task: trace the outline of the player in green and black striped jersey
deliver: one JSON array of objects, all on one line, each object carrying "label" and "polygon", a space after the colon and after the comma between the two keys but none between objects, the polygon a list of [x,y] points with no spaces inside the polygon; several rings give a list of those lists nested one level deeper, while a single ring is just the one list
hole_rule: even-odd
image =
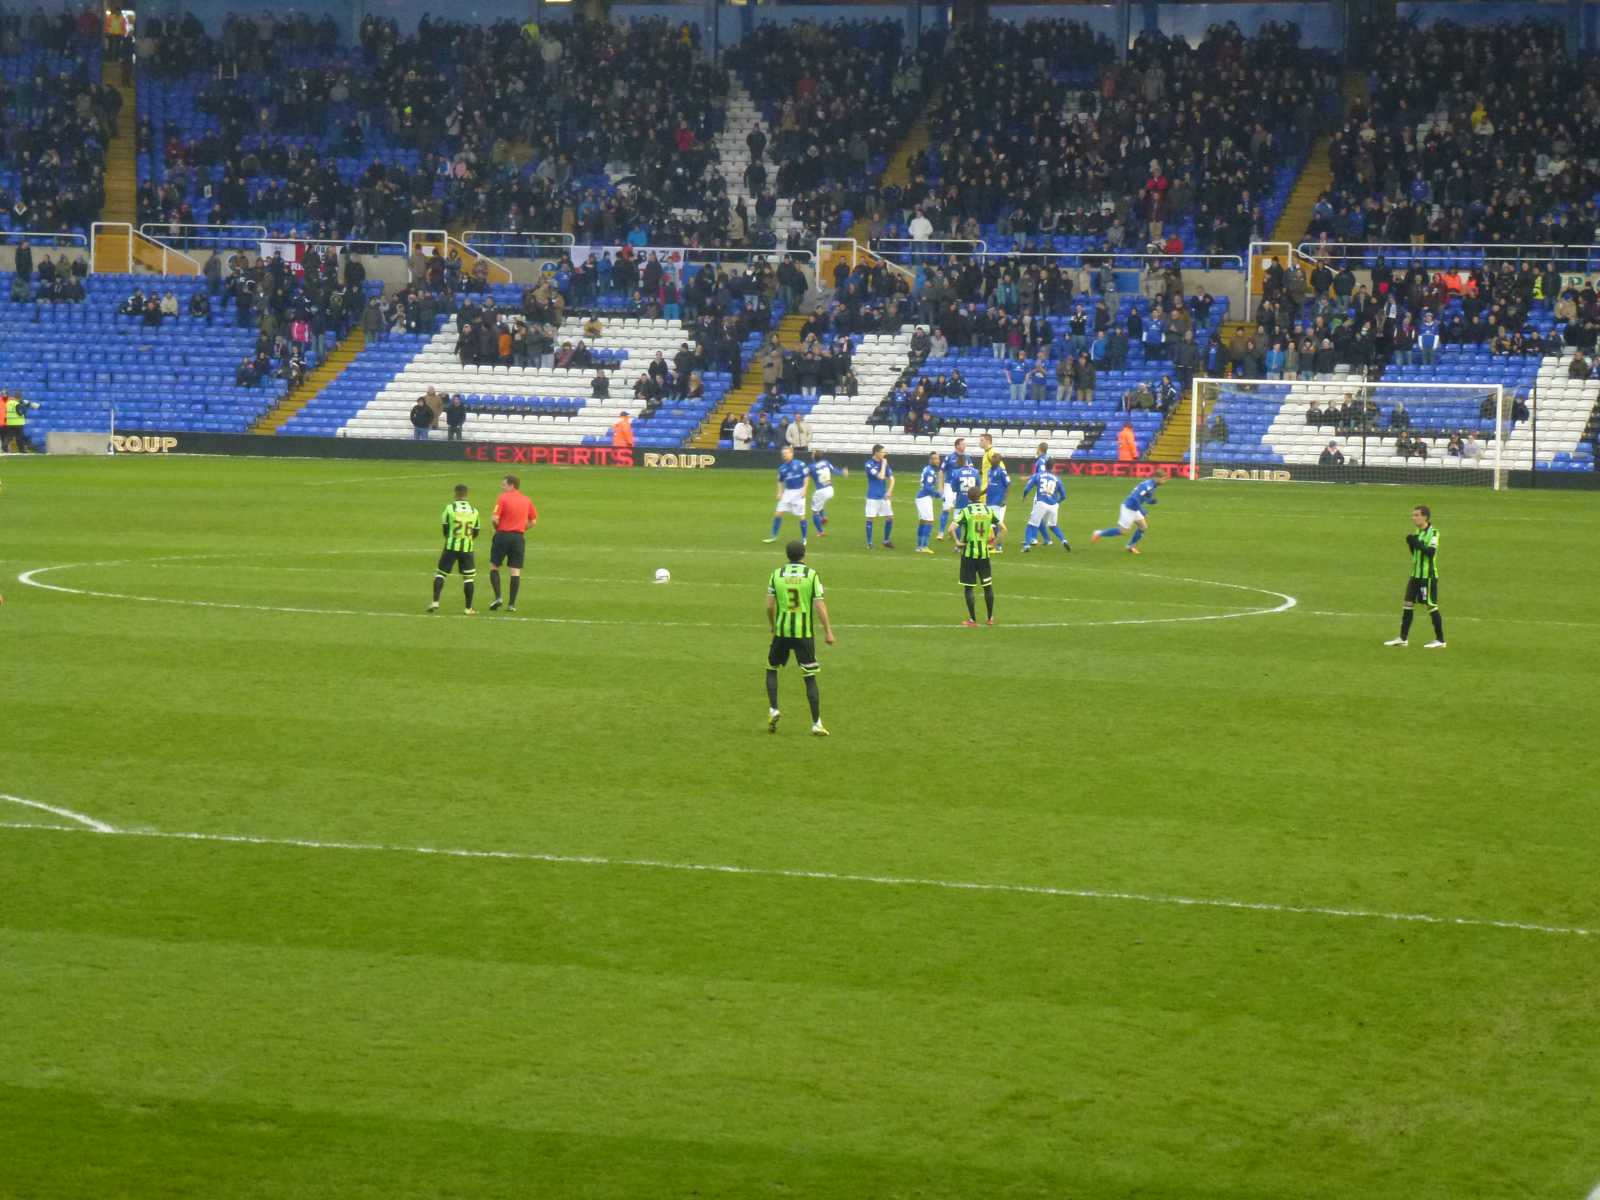
[{"label": "player in green and black striped jersey", "polygon": [[800,667],[813,720],[813,736],[829,736],[820,719],[820,697],[816,674],[820,670],[815,647],[815,626],[820,621],[826,644],[836,644],[824,596],[824,588],[816,572],[805,563],[805,543],[791,540],[786,547],[787,564],[772,572],[768,583],[766,609],[772,634],[766,674],[766,686],[769,703],[769,732],[775,733],[780,719],[778,703],[778,670],[785,665],[793,652]]},{"label": "player in green and black striped jersey", "polygon": [[463,580],[466,615],[475,615],[473,604],[475,585],[475,541],[480,531],[479,511],[467,500],[468,490],[466,484],[454,487],[454,500],[444,508],[441,519],[444,544],[433,582],[432,601],[426,610],[431,613],[438,610],[445,581],[453,568],[459,567]]},{"label": "player in green and black striped jersey", "polygon": [[1407,534],[1406,541],[1411,553],[1411,569],[1406,588],[1399,636],[1386,642],[1386,646],[1406,646],[1414,614],[1414,604],[1421,602],[1428,606],[1435,634],[1434,640],[1426,644],[1425,649],[1440,649],[1446,647],[1438,598],[1438,532],[1431,522],[1431,509],[1426,506],[1417,506],[1412,511],[1413,532]]},{"label": "player in green and black striped jersey", "polygon": [[969,504],[958,512],[951,528],[956,550],[961,558],[960,579],[969,616],[962,624],[968,627],[977,626],[974,587],[983,586],[988,625],[994,625],[994,593],[992,583],[992,553],[995,536],[1005,532],[1006,527],[994,510],[984,503],[982,486],[974,486],[968,489]]}]

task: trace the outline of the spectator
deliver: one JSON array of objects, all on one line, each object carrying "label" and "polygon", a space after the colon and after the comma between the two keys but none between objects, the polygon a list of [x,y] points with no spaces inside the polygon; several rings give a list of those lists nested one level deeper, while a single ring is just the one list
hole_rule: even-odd
[{"label": "spectator", "polygon": [[1326,467],[1333,466],[1341,466],[1345,464],[1345,457],[1336,440],[1331,440],[1319,455],[1319,465]]},{"label": "spectator", "polygon": [[1569,363],[1567,375],[1569,379],[1578,380],[1588,380],[1591,376],[1591,366],[1581,350],[1575,350]]},{"label": "spectator", "polygon": [[594,376],[591,380],[591,399],[606,399],[610,397],[609,380],[602,367],[596,365]]},{"label": "spectator", "polygon": [[749,414],[741,414],[733,430],[732,437],[733,448],[738,451],[747,451],[751,449],[754,436],[754,430],[750,420]]},{"label": "spectator", "polygon": [[1213,418],[1208,428],[1208,440],[1214,444],[1219,444],[1228,442],[1229,432],[1225,417],[1218,412]]},{"label": "spectator", "polygon": [[414,431],[414,440],[427,440],[435,419],[435,414],[425,399],[420,398],[410,411],[409,418]]},{"label": "spectator", "polygon": [[461,394],[455,394],[451,398],[444,411],[447,428],[447,441],[459,441],[464,439],[464,427],[468,412]]},{"label": "spectator", "polygon": [[812,433],[811,427],[803,414],[797,414],[794,420],[790,423],[785,431],[785,442],[798,452],[809,450]]}]

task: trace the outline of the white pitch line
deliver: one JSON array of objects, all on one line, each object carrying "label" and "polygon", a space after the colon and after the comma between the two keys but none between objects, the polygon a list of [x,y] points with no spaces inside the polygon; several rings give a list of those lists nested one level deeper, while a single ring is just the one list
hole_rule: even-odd
[{"label": "white pitch line", "polygon": [[[7,794],[0,794],[0,802],[8,802],[45,812],[77,822],[83,828],[102,833],[115,833],[119,832],[115,827],[80,813],[60,807]],[[70,828],[63,826],[41,826],[47,828]]]},{"label": "white pitch line", "polygon": [[362,853],[389,853],[468,860],[485,860],[599,867],[880,886],[900,888],[1125,902],[1169,907],[1209,909],[1466,928],[1476,928],[1580,937],[1600,936],[1600,929],[1497,919],[1195,897],[1126,891],[1010,883],[946,880],[931,878],[627,858],[514,851],[479,850],[211,833],[0,823],[2,829],[100,834],[106,836]]},{"label": "white pitch line", "polygon": [[[438,621],[440,613],[266,605],[132,594],[73,587],[43,581],[40,576],[48,572],[126,565],[131,559],[49,565],[24,571],[17,576],[19,584],[68,595],[183,607],[303,615],[326,615]],[[1292,595],[1249,585],[1140,572],[1127,573],[1152,579],[1216,587],[1259,594],[1278,599],[1277,606],[1186,616],[1045,622],[1004,622],[999,628],[1038,629],[1154,625],[1214,621],[1278,614],[1294,608],[1298,602]],[[620,620],[599,618],[568,618],[518,615],[517,621],[561,625],[691,628],[744,628],[717,622]],[[893,630],[962,628],[956,621],[935,623],[840,623],[840,629],[882,629]],[[196,561],[223,556],[193,555],[151,559],[147,562]]]}]

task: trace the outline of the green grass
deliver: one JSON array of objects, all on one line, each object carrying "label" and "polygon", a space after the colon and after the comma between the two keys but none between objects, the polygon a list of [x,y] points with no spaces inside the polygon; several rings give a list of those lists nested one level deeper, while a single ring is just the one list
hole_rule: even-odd
[{"label": "green grass", "polygon": [[[0,828],[0,1197],[1054,1197],[1228,1200],[1584,1197],[1600,1178],[1600,937],[1285,911],[1304,906],[1597,928],[1594,755],[1599,509],[1586,494],[1176,483],[1164,488],[1141,559],[1086,537],[1113,515],[1124,484],[1072,482],[1066,523],[1077,550],[1019,556],[1022,503],[997,574],[1000,626],[963,631],[953,560],[915,556],[906,496],[895,555],[861,550],[858,478],[842,487],[830,540],[812,546],[841,635],[820,677],[830,740],[808,738],[798,675],[784,677],[785,728],[765,734],[766,475],[540,471],[528,480],[542,513],[522,615],[463,618],[455,580],[440,617],[423,616],[442,506],[458,473],[488,508],[495,472],[424,464],[124,459],[0,462],[5,652],[0,792],[81,812],[120,829],[509,852],[1244,901],[1262,909],[620,865]],[[1397,623],[1409,505],[1421,498],[1437,511],[1449,650],[1382,650]],[[18,573],[59,564],[41,583],[184,603],[121,600],[27,588]],[[48,813],[0,803],[0,821],[58,823]],[[1287,613],[1180,622],[1277,604],[1297,598]]]}]

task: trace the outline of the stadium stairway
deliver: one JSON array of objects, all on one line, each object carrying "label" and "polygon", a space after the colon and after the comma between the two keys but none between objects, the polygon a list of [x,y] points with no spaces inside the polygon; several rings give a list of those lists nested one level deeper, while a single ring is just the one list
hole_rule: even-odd
[{"label": "stadium stairway", "polygon": [[[913,181],[907,163],[911,156],[926,150],[931,141],[931,132],[925,117],[919,117],[888,155],[886,166],[878,181],[879,188],[892,185],[903,190]],[[821,290],[827,281],[831,281],[833,268],[838,256],[848,255],[848,250],[830,250],[818,264],[817,287]],[[870,230],[868,222],[863,218],[857,218],[844,236],[853,239],[864,248],[870,244]]]},{"label": "stadium stairway", "polygon": [[1192,391],[1186,391],[1147,450],[1145,457],[1148,462],[1183,462],[1188,456],[1193,405]]},{"label": "stadium stairway", "polygon": [[[105,197],[100,219],[109,222],[124,222],[132,226],[137,226],[137,187],[136,154],[137,131],[136,92],[134,84],[123,82],[121,65],[107,60],[102,65],[102,83],[119,91],[122,103],[117,122],[117,132],[106,148]],[[109,261],[116,261],[117,250],[126,258],[126,247],[111,248],[108,244],[107,249],[112,255]]]},{"label": "stadium stairway", "polygon": [[[737,388],[732,389],[711,412],[690,440],[689,445],[701,449],[714,449],[718,446],[721,423],[728,416],[750,412],[755,406],[763,391],[760,365],[758,360],[751,363]],[[799,334],[807,319],[803,314],[787,314],[781,319],[775,337],[778,345],[787,350],[798,349],[800,344]]]},{"label": "stadium stairway", "polygon": [[[1313,209],[1319,198],[1332,184],[1333,177],[1330,155],[1330,136],[1324,132],[1313,141],[1307,160],[1273,229],[1272,241],[1298,245],[1307,240]],[[1344,74],[1341,88],[1347,113],[1366,104],[1368,97],[1366,76],[1360,70],[1347,70]]]},{"label": "stadium stairway", "polygon": [[257,435],[274,435],[344,372],[366,346],[366,335],[358,325],[328,353],[327,358],[310,372],[299,386],[285,394],[252,428],[250,432]]}]

